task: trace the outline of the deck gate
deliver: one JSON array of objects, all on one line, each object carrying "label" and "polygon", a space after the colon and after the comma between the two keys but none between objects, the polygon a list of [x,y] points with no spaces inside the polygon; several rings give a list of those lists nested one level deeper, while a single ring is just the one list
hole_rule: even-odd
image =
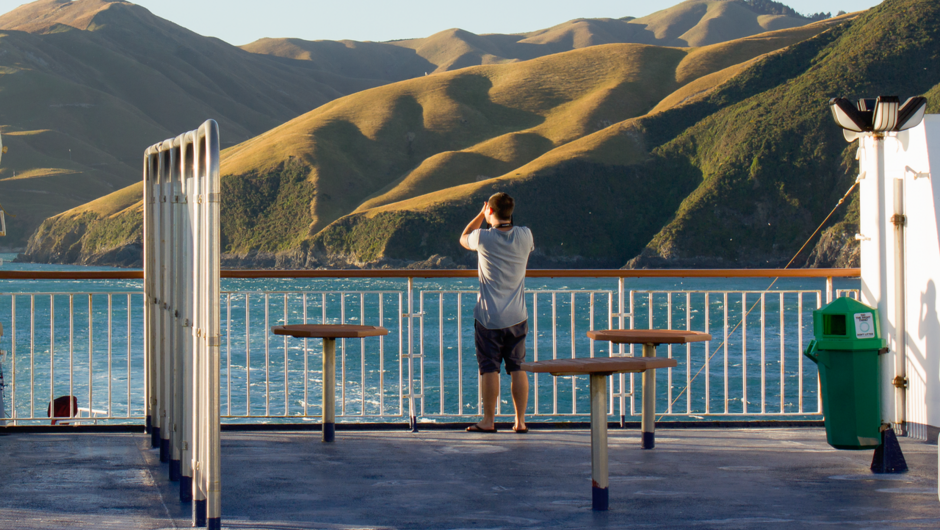
[{"label": "deck gate", "polygon": [[181,501],[193,501],[193,525],[220,529],[220,354],[220,310],[219,306],[220,234],[219,133],[216,121],[208,120],[197,129],[151,146],[144,154],[144,199],[145,383],[146,423],[153,447],[159,447],[161,462],[169,462],[170,480],[179,481]]}]

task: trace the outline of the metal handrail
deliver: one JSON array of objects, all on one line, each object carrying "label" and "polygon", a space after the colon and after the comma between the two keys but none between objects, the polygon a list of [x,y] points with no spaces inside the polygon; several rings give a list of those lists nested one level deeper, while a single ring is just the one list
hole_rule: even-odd
[{"label": "metal handrail", "polygon": [[[838,269],[528,269],[525,277],[532,278],[778,278],[860,278],[860,268],[842,268]],[[276,278],[471,278],[478,276],[475,269],[361,269],[293,270],[226,269],[221,271],[221,278],[259,279]],[[121,271],[0,271],[0,280],[98,280],[143,279],[143,272],[138,270]]]}]

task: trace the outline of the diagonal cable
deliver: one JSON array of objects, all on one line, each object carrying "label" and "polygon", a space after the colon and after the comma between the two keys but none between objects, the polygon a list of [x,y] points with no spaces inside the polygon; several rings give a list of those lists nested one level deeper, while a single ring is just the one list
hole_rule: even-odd
[{"label": "diagonal cable", "polygon": [[[783,269],[788,269],[807,246],[851,193],[859,183],[857,179],[822,222],[791,259]],[[723,340],[689,381],[685,387],[681,390],[670,404],[670,409],[689,388],[694,381],[709,364],[714,356],[721,350],[725,343]],[[733,336],[734,332],[740,327],[747,317],[757,306],[761,302],[757,301],[743,314],[741,319],[734,327],[728,335]],[[777,276],[764,291],[769,291],[779,279]],[[665,414],[664,412],[657,421],[661,421]]]}]

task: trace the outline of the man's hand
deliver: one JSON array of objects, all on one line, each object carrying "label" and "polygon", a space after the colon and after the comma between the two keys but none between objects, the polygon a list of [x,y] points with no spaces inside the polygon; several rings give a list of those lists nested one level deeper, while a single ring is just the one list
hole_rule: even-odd
[{"label": "man's hand", "polygon": [[472,250],[469,245],[469,235],[475,230],[479,229],[485,219],[485,216],[489,209],[488,203],[484,202],[482,209],[477,215],[465,228],[460,238],[460,245],[467,250]]}]

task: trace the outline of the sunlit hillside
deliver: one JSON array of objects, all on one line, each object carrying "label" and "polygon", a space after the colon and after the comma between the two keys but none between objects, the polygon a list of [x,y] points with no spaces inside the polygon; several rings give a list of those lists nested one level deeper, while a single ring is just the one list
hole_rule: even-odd
[{"label": "sunlit hillside", "polygon": [[371,71],[383,76],[403,79],[428,73],[441,72],[472,66],[522,61],[556,53],[604,44],[629,43],[677,47],[699,47],[742,38],[768,31],[798,27],[811,23],[809,19],[796,15],[769,14],[738,0],[688,0],[642,18],[626,17],[622,19],[575,19],[547,29],[511,35],[499,34],[477,35],[458,28],[445,30],[428,37],[381,43],[345,41],[310,41],[282,38],[265,38],[244,46],[246,51],[308,61],[318,69],[348,76],[353,72]]},{"label": "sunlit hillside", "polygon": [[[567,149],[651,111],[682,87],[807,38],[843,21],[835,20],[701,48],[682,48],[629,44],[595,46],[518,63],[480,66],[394,83],[341,98],[223,152],[223,251],[235,256],[278,252],[282,259],[312,265],[316,263],[359,264],[391,257],[383,237],[398,224],[384,221],[357,237],[348,237],[342,248],[330,243],[315,255],[308,252],[323,245],[325,235],[337,233],[331,223],[347,224],[383,212],[423,208],[476,193],[495,177],[525,180],[546,160],[567,160]],[[65,213],[42,226],[29,252],[44,259],[101,260],[128,246],[135,237],[134,219],[139,219],[139,186]],[[599,150],[597,156],[621,163],[640,161],[646,156],[641,144],[634,149]],[[576,176],[571,183],[585,177],[582,193],[603,198],[604,208],[614,208],[612,189],[591,187],[588,176]],[[432,252],[437,243],[418,239],[415,252]],[[609,241],[600,245],[594,259],[615,242]],[[65,235],[85,232],[81,242]]]},{"label": "sunlit hillside", "polygon": [[107,194],[139,179],[143,148],[196,126],[210,116],[226,131],[222,141],[232,146],[338,97],[388,82],[339,76],[310,69],[300,62],[249,53],[216,39],[203,37],[155,16],[132,3],[97,0],[39,0],[0,16],[0,118],[0,128],[9,150],[0,169],[0,201],[17,217],[8,224],[9,234],[2,243],[6,246],[24,246],[29,235],[45,218]]}]

